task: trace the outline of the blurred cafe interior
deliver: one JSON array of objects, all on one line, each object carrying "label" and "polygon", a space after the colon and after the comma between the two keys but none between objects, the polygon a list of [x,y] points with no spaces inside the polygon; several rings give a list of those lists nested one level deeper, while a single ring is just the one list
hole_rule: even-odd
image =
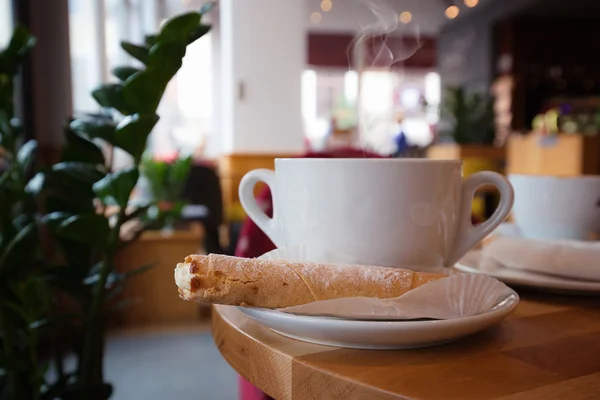
[{"label": "blurred cafe interior", "polygon": [[[134,221],[125,222],[120,233],[131,228],[135,241],[114,256],[114,270],[125,273],[130,266],[155,265],[130,281],[120,295],[135,300],[109,319],[105,361],[105,378],[113,383],[114,399],[223,399],[244,398],[252,388],[221,356],[210,334],[211,307],[181,300],[173,283],[173,269],[187,254],[221,254],[254,258],[276,247],[247,217],[237,190],[245,174],[259,168],[273,169],[275,158],[308,157],[343,158],[462,159],[464,177],[483,171],[530,177],[531,181],[512,181],[517,201],[509,222],[529,221],[554,214],[563,227],[576,220],[591,223],[584,239],[596,239],[600,229],[599,202],[587,209],[576,201],[593,195],[600,202],[600,42],[598,38],[600,2],[583,0],[55,0],[0,0],[0,49],[6,48],[16,27],[25,26],[37,40],[19,68],[14,89],[14,116],[21,121],[25,140],[38,140],[38,158],[48,165],[64,155],[65,122],[105,112],[93,90],[101,85],[119,84],[121,78],[113,72],[119,66],[141,67],[140,59],[120,43],[148,43],[148,36],[161,30],[176,15],[203,9],[202,22],[212,28],[188,46],[182,65],[161,94],[156,114],[161,116],[148,137],[141,158],[94,138],[114,172],[140,165],[141,176],[128,201],[153,203],[164,218],[138,233]],[[497,188],[483,186],[474,195],[471,219],[476,225],[491,217],[501,201]],[[538,176],[572,179],[597,176],[565,188],[533,179]],[[270,190],[260,185],[255,189],[259,205],[268,213],[274,212]],[[10,170],[8,150],[0,145],[0,174]],[[558,233],[544,239],[573,239]],[[600,364],[595,360],[596,393]],[[557,307],[561,300],[551,300],[547,307]],[[199,396],[198,387],[212,388]]]}]

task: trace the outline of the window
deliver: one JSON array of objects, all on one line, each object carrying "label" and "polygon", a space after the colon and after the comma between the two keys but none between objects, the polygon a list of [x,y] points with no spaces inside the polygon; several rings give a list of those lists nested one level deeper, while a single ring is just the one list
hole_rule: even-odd
[{"label": "window", "polygon": [[9,41],[12,34],[13,27],[12,18],[12,13],[11,0],[0,0],[0,48],[5,48]]},{"label": "window", "polygon": [[[135,43],[143,43],[145,34],[155,33],[166,18],[184,12],[187,7],[198,8],[189,1],[139,0],[69,0],[73,99],[74,109],[79,112],[95,112],[99,109],[90,94],[95,86],[115,80],[111,73],[112,68],[121,65],[134,65],[138,62],[127,55],[120,47],[120,41],[129,41]],[[190,153],[196,151],[210,131],[210,116],[212,111],[211,74],[211,40],[209,34],[189,46],[182,68],[168,86],[158,110],[161,119],[155,128],[149,141],[149,146],[153,152],[171,152],[177,149]],[[129,161],[124,153],[118,153],[115,158],[116,165],[126,165]]]},{"label": "window", "polygon": [[212,86],[211,82],[212,60],[211,38],[209,33],[189,46],[181,69],[168,86],[158,111],[161,118],[154,131],[150,144],[153,152],[170,152],[179,149],[187,153],[193,153],[201,149],[211,129],[212,101]]},{"label": "window", "polygon": [[323,147],[333,125],[342,130],[352,130],[357,129],[357,107],[358,85],[358,75],[355,71],[319,69],[321,70],[305,70],[302,77],[302,113],[305,124],[305,134],[313,149],[319,149]]},{"label": "window", "polygon": [[98,106],[90,95],[92,89],[102,82],[103,52],[101,48],[102,44],[100,37],[102,31],[99,18],[96,14],[98,5],[96,1],[82,0],[69,0],[69,9],[70,49],[73,105],[76,112],[94,112],[98,110]]},{"label": "window", "polygon": [[430,71],[410,70],[405,71],[367,70],[360,76],[356,71],[338,70],[306,70],[302,78],[302,111],[306,127],[306,135],[314,148],[323,147],[334,121],[339,129],[357,129],[360,133],[359,145],[384,154],[391,154],[396,149],[395,138],[401,131],[405,134],[410,144],[427,147],[432,141],[431,126],[436,124],[439,118],[440,86],[439,74]]}]

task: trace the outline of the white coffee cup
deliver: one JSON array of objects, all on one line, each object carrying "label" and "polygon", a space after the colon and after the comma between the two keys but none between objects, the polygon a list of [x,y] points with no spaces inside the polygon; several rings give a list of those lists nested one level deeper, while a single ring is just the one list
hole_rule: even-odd
[{"label": "white coffee cup", "polygon": [[513,212],[515,222],[524,237],[535,239],[563,239],[586,240],[596,238],[600,231],[600,176],[561,177],[536,175],[514,175],[508,177],[514,188],[516,196]]},{"label": "white coffee cup", "polygon": [[[239,195],[242,206],[248,215],[267,235],[277,247],[299,245],[351,255],[365,263],[386,266],[451,266],[507,217],[513,204],[513,192],[510,183],[502,176],[493,172],[479,172],[462,181],[461,160],[385,159],[275,159],[275,170],[259,169],[248,172],[240,182]],[[483,185],[494,185],[500,190],[501,198],[499,206],[491,218],[481,225],[473,226],[471,222],[472,199],[476,189]],[[262,181],[271,188],[274,214],[270,219],[259,206],[254,198],[254,186]]]}]

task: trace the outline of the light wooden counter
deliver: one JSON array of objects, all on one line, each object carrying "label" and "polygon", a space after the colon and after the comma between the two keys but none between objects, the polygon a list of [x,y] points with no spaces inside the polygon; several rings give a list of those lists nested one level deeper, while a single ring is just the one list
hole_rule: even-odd
[{"label": "light wooden counter", "polygon": [[350,350],[310,344],[283,337],[257,324],[234,307],[214,306],[212,323],[214,340],[225,359],[244,377],[269,395],[279,400],[292,399],[361,399],[480,400],[491,399],[524,400],[561,399],[575,400],[600,398],[600,301],[596,298],[583,299],[526,294],[522,294],[522,301],[514,315],[499,326],[449,345],[416,350],[382,351]]}]

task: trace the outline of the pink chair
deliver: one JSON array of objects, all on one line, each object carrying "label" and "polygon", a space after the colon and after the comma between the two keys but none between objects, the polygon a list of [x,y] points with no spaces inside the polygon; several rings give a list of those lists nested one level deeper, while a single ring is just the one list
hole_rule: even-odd
[{"label": "pink chair", "polygon": [[265,394],[254,386],[249,382],[240,376],[239,378],[240,400],[268,400],[273,399]]}]

